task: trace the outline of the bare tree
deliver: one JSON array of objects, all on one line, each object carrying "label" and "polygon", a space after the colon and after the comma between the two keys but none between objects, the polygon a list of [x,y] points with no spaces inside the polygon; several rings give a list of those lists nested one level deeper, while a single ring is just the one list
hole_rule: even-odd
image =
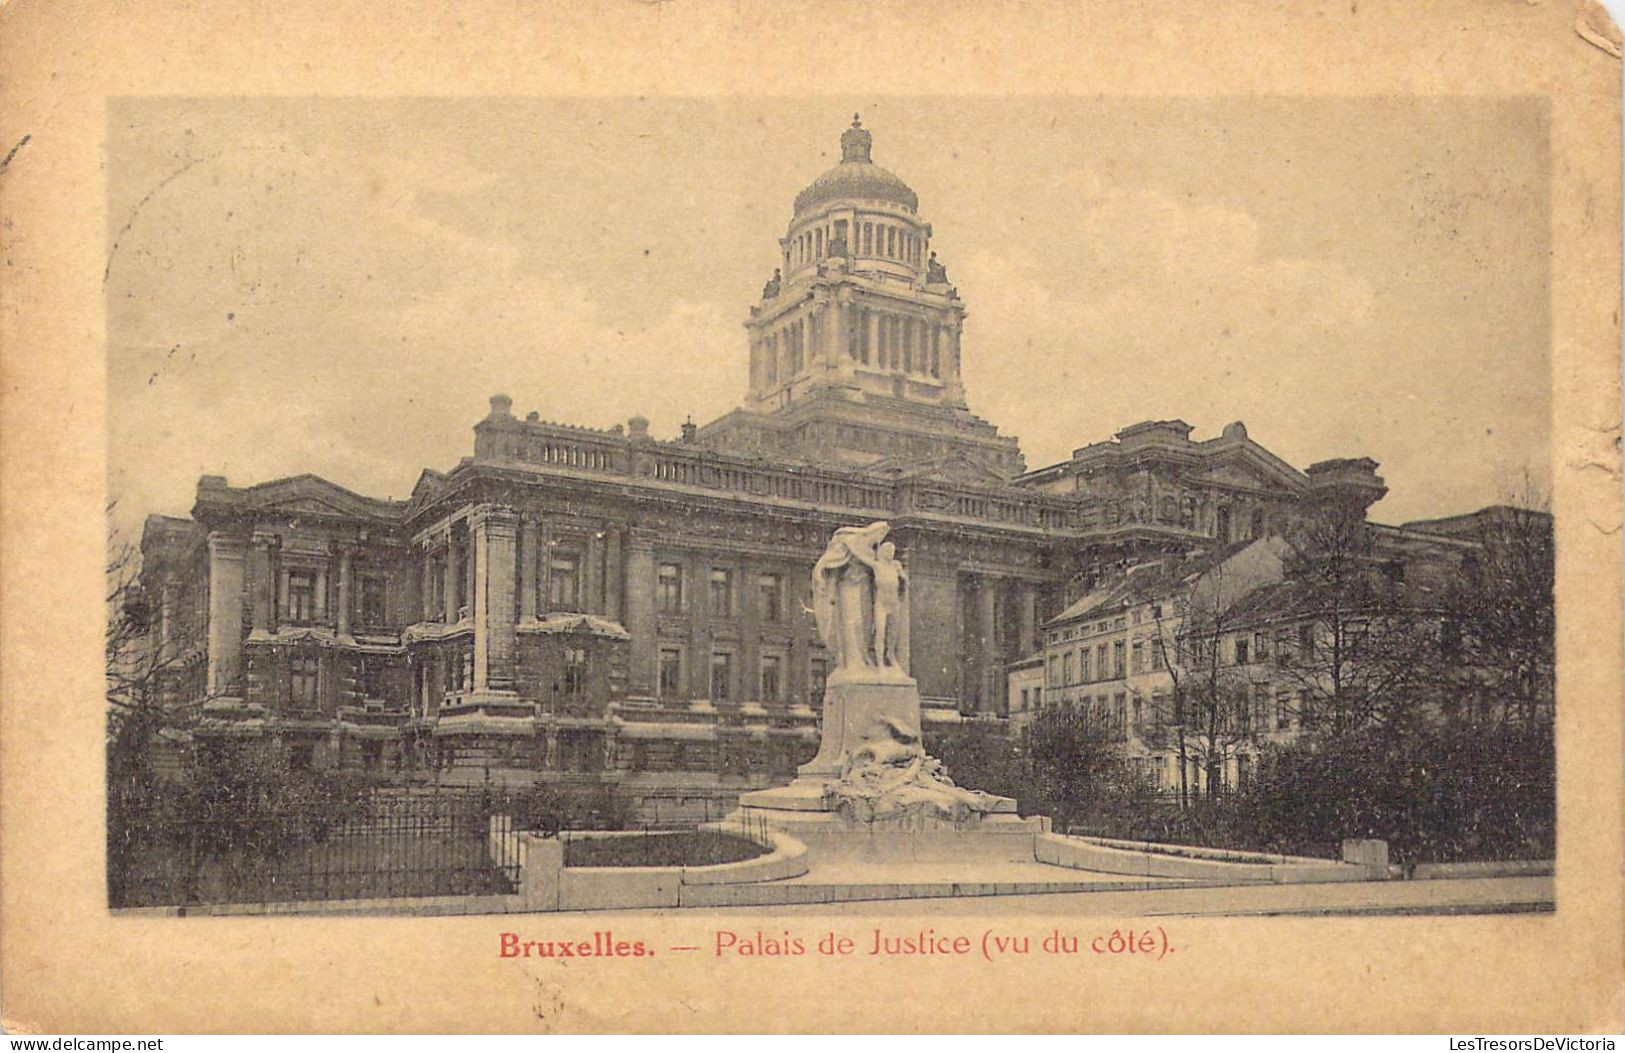
[{"label": "bare tree", "polygon": [[1555,688],[1555,559],[1552,524],[1544,498],[1527,487],[1516,505],[1498,506],[1479,516],[1471,537],[1477,548],[1465,561],[1458,583],[1448,594],[1447,642],[1458,674],[1458,690],[1479,702],[1480,711],[1491,711],[1501,723],[1531,727],[1551,720]]},{"label": "bare tree", "polygon": [[1437,661],[1439,612],[1408,598],[1405,565],[1378,552],[1373,529],[1358,510],[1331,506],[1298,522],[1292,541],[1297,552],[1289,568],[1289,583],[1277,623],[1295,629],[1295,635],[1276,639],[1276,662],[1282,680],[1294,685],[1301,700],[1298,716],[1302,725],[1321,728],[1334,736],[1373,726],[1403,725],[1418,714],[1417,701],[1429,691]]},{"label": "bare tree", "polygon": [[141,580],[142,556],[139,546],[110,525],[105,598],[106,622],[105,649],[109,739],[140,729],[142,735],[154,734],[161,728],[186,724],[205,699],[193,689],[201,670],[202,653],[195,645],[202,629],[189,604],[172,604],[166,609],[163,596],[154,596]]},{"label": "bare tree", "polygon": [[1232,614],[1234,598],[1224,586],[1222,569],[1215,569],[1208,588],[1195,588],[1158,608],[1153,654],[1170,679],[1170,704],[1166,712],[1154,712],[1152,725],[1140,736],[1150,747],[1171,750],[1178,759],[1180,807],[1187,808],[1196,795],[1190,785],[1189,768],[1194,761],[1204,773],[1208,796],[1216,798],[1225,791],[1230,761],[1257,739],[1259,731],[1251,713],[1251,684],[1243,670],[1225,659],[1226,646],[1238,628]]}]

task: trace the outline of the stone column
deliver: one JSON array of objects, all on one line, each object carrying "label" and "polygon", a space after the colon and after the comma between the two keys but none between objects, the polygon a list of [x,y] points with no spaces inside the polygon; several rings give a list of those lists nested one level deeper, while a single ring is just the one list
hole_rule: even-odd
[{"label": "stone column", "polygon": [[588,535],[585,557],[586,566],[582,575],[585,593],[582,607],[587,614],[605,614],[603,560],[604,548],[603,531],[594,531]]},{"label": "stone column", "polygon": [[529,518],[523,518],[520,523],[518,539],[519,585],[519,617],[521,622],[528,622],[537,619],[536,601],[537,565],[537,535],[535,522]]},{"label": "stone column", "polygon": [[176,624],[180,587],[178,583],[166,575],[162,581],[160,591],[159,635],[162,658],[167,659],[174,655],[176,648]]},{"label": "stone column", "polygon": [[630,648],[629,691],[634,694],[651,695],[655,693],[657,630],[655,611],[656,578],[653,537],[634,530],[629,534],[626,550],[626,602],[625,625],[631,637]]},{"label": "stone column", "polygon": [[551,611],[551,593],[550,582],[554,540],[550,522],[544,517],[540,522],[540,536],[537,571],[538,587],[538,616],[544,616]]},{"label": "stone column", "polygon": [[276,586],[272,549],[275,543],[273,538],[261,536],[254,539],[248,572],[249,582],[248,586],[252,605],[252,632],[259,634],[268,634],[274,631]]},{"label": "stone column", "polygon": [[609,527],[606,533],[604,567],[604,614],[619,623],[623,616],[622,608],[624,588],[622,530],[618,527]]},{"label": "stone column", "polygon": [[337,603],[338,605],[336,630],[338,637],[350,636],[352,616],[352,555],[348,549],[344,549],[339,554]]},{"label": "stone column", "polygon": [[318,567],[315,573],[314,618],[317,624],[325,623],[329,606],[328,599],[329,571],[325,559]]},{"label": "stone column", "polygon": [[917,681],[922,695],[935,698],[956,697],[959,693],[960,636],[959,591],[956,571],[951,567],[933,567],[912,559],[908,565],[909,585],[911,648],[911,674]]},{"label": "stone column", "polygon": [[432,621],[435,613],[432,609],[433,589],[433,573],[434,567],[432,551],[426,543],[422,553],[420,571],[421,585],[420,606],[417,613],[419,621]]},{"label": "stone column", "polygon": [[461,580],[461,569],[455,540],[448,528],[446,539],[446,552],[442,578],[444,618],[447,624],[455,623],[458,619],[459,599]]},{"label": "stone column", "polygon": [[460,607],[468,607],[469,617],[473,617],[476,576],[484,573],[480,562],[472,525],[465,526],[465,533],[461,551],[463,578],[460,600]]},{"label": "stone column", "polygon": [[1024,659],[1032,655],[1037,648],[1037,586],[1030,582],[1023,582],[1018,586],[1019,652],[1017,658]]},{"label": "stone column", "polygon": [[514,615],[514,564],[518,522],[513,513],[505,510],[488,510],[469,519],[470,542],[473,548],[474,587],[470,604],[474,631],[474,660],[473,691],[478,694],[494,691],[511,691],[513,687],[516,643]]},{"label": "stone column", "polygon": [[209,559],[209,588],[207,680],[209,693],[216,695],[227,694],[236,687],[240,670],[242,643],[241,627],[244,577],[244,545],[242,539],[213,532],[208,537]]},{"label": "stone column", "polygon": [[1002,670],[997,640],[997,579],[987,576],[979,578],[977,598],[977,631],[981,661],[981,686],[978,708],[978,712],[992,712],[996,707],[995,689],[996,681]]},{"label": "stone column", "polygon": [[735,589],[735,615],[740,628],[740,646],[735,665],[739,688],[734,699],[736,704],[752,701],[759,702],[760,672],[760,625],[759,598],[754,579],[758,566],[749,560],[741,560],[737,568],[738,579]]},{"label": "stone column", "polygon": [[684,561],[685,587],[685,609],[683,613],[690,630],[689,654],[690,660],[687,665],[687,693],[689,698],[709,698],[711,667],[711,646],[709,600],[709,575],[710,563],[708,554],[696,554]]}]

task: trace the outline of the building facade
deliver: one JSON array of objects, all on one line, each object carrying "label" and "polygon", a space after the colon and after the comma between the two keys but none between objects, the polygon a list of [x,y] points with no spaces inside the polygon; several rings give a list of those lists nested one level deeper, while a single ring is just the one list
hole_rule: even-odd
[{"label": "building facade", "polygon": [[[781,781],[814,752],[828,658],[810,618],[809,570],[834,528],[886,518],[909,574],[913,666],[933,733],[1009,715],[1009,667],[1047,648],[1043,625],[1128,566],[1276,535],[1299,507],[1329,486],[1381,488],[1371,461],[1328,462],[1300,473],[1253,441],[1239,422],[1200,442],[1180,420],[1137,423],[1055,465],[1028,472],[1017,441],[970,411],[961,374],[964,303],[936,257],[914,190],[874,161],[872,135],[856,121],[841,136],[842,160],[798,194],[774,272],[746,319],[749,384],[743,406],[717,420],[659,440],[640,416],[604,430],[542,421],[498,394],[474,429],[472,454],[448,471],[425,470],[407,501],[371,499],[310,475],[239,486],[205,475],[189,519],[150,517],[142,542],[142,592],[152,606],[151,647],[170,658],[171,695],[197,702],[196,739],[254,739],[285,750],[296,765],[349,767],[445,780],[548,780],[615,789],[657,822],[720,814],[739,792]],[[1134,652],[1106,651],[1114,676]],[[1052,701],[1064,683],[1028,684]]]}]

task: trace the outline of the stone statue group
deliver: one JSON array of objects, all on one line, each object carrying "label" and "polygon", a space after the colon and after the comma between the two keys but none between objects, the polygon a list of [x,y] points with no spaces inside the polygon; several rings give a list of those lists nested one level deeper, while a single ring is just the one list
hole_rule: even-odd
[{"label": "stone statue group", "polygon": [[[996,797],[956,786],[939,761],[926,753],[921,736],[919,699],[909,672],[909,603],[907,575],[888,536],[890,524],[880,521],[864,526],[837,529],[813,570],[814,611],[820,635],[835,658],[830,687],[843,693],[844,705],[868,710],[856,720],[857,741],[846,741],[839,780],[828,791],[849,819],[870,821],[924,814],[958,822],[993,809]],[[876,692],[901,691],[909,704],[902,709],[869,703]]]},{"label": "stone statue group", "polygon": [[820,635],[833,653],[835,669],[847,677],[868,675],[902,679],[909,674],[909,621],[906,571],[896,556],[894,543],[885,540],[890,524],[880,521],[861,527],[838,528],[813,570],[814,612]]}]

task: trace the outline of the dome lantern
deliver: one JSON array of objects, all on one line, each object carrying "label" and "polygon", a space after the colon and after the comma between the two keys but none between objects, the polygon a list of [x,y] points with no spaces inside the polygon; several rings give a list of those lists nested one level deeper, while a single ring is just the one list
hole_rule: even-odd
[{"label": "dome lantern", "polygon": [[842,159],[843,163],[857,162],[862,163],[871,163],[872,134],[861,126],[860,116],[855,113],[851,127],[841,135]]}]

